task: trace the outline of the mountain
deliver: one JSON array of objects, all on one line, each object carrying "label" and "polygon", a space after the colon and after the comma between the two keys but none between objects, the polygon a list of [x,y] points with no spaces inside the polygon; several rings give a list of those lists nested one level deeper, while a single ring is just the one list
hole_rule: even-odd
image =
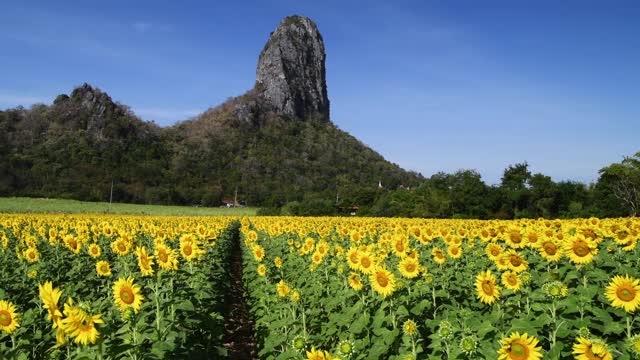
[{"label": "mountain", "polygon": [[114,201],[150,203],[216,205],[225,197],[231,197],[238,193],[238,198],[252,205],[276,207],[295,201],[318,200],[335,203],[336,196],[345,205],[373,203],[379,182],[388,188],[415,184],[423,178],[420,174],[408,172],[393,164],[349,134],[339,129],[331,121],[326,79],[324,42],[316,24],[304,16],[291,16],[285,18],[271,34],[259,57],[254,88],[192,119],[164,128],[140,119],[126,106],[116,103],[104,92],[87,84],[74,89],[70,95],[59,95],[52,105],[35,105],[29,109],[18,108],[0,111],[0,195],[64,197],[86,200],[103,200],[108,198],[112,183]]}]

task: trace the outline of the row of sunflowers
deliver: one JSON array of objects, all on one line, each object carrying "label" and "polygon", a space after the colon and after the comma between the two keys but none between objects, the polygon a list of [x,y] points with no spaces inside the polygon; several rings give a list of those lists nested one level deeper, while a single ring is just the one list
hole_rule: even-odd
[{"label": "row of sunflowers", "polygon": [[640,238],[640,219],[519,220],[505,221],[407,219],[257,217],[242,219],[241,236],[243,243],[244,279],[248,294],[247,298],[255,323],[260,357],[268,359],[514,359],[640,359],[640,251],[637,246]]},{"label": "row of sunflowers", "polygon": [[3,214],[0,220],[0,358],[17,359],[120,359],[149,359],[182,358],[197,355],[222,354],[224,295],[229,286],[228,262],[232,241],[237,238],[237,221],[224,217],[156,217],[101,215],[53,215]]}]

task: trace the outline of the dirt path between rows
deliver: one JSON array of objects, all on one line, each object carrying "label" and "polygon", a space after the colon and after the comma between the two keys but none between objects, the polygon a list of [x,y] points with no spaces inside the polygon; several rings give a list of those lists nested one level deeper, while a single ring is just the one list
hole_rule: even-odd
[{"label": "dirt path between rows", "polygon": [[223,343],[228,352],[229,359],[249,360],[258,359],[255,340],[254,338],[253,323],[247,304],[244,298],[244,287],[242,279],[243,270],[242,257],[242,252],[239,239],[236,239],[232,249],[230,262],[231,280],[231,288],[227,298],[226,306],[227,310],[225,318]]}]

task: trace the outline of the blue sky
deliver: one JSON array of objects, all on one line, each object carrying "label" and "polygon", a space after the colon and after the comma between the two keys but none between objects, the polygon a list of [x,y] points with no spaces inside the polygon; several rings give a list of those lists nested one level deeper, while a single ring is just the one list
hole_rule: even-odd
[{"label": "blue sky", "polygon": [[96,6],[88,1],[8,1],[0,4],[0,108],[52,101],[58,93],[67,93],[85,81],[108,92],[115,100],[130,106],[138,116],[165,125],[194,116],[232,96],[240,95],[253,86],[258,55],[269,35],[285,15],[304,14],[316,21],[324,38],[327,55],[327,75],[332,121],[395,163],[428,176],[438,171],[477,169],[488,183],[498,183],[505,166],[528,160],[531,170],[552,176],[556,180],[596,181],[598,169],[640,149],[640,1],[339,1],[224,1],[109,1]]}]

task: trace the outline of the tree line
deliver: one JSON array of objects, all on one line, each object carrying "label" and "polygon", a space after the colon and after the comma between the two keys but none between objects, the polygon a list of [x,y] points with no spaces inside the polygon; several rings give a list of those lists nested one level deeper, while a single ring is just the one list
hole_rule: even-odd
[{"label": "tree line", "polygon": [[266,209],[264,213],[302,215],[335,215],[351,211],[354,203],[358,205],[357,214],[363,216],[404,217],[502,219],[527,218],[539,218],[614,217],[637,216],[640,208],[640,151],[634,155],[600,169],[597,183],[589,184],[573,181],[553,181],[549,176],[539,173],[531,173],[527,162],[510,165],[504,171],[500,183],[496,185],[487,185],[476,170],[460,170],[451,174],[439,172],[421,182],[415,188],[381,189],[373,186],[357,191],[334,203],[329,199],[310,198],[285,205],[280,209]]}]

